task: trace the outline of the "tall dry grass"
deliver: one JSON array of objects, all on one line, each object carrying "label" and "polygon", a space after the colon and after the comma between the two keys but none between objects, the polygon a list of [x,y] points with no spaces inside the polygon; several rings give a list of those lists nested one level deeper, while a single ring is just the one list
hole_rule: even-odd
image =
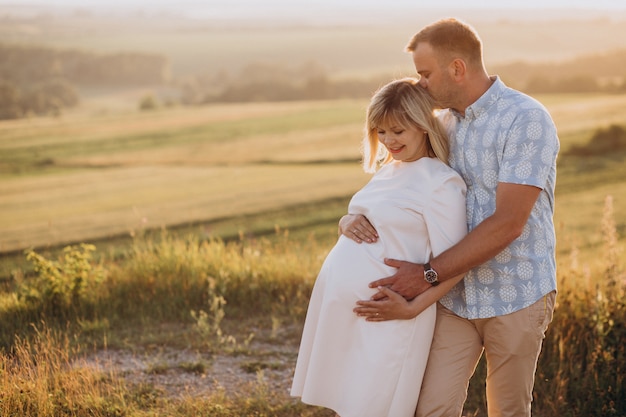
[{"label": "tall dry grass", "polygon": [[626,271],[614,218],[612,197],[607,195],[601,224],[603,245],[601,258],[593,260],[580,259],[578,249],[573,245],[569,259],[561,259],[558,276],[559,291],[557,308],[545,342],[537,376],[535,398],[538,408],[548,415],[571,416],[626,416],[626,347],[623,343],[626,339]]},{"label": "tall dry grass", "polygon": [[69,416],[91,416],[98,417],[124,415],[123,411],[128,409],[126,398],[128,392],[122,380],[98,373],[86,367],[80,368],[74,361],[75,347],[71,346],[68,335],[51,329],[43,325],[41,330],[36,329],[35,334],[30,340],[18,338],[11,353],[0,353],[0,416],[40,416],[44,417]]}]

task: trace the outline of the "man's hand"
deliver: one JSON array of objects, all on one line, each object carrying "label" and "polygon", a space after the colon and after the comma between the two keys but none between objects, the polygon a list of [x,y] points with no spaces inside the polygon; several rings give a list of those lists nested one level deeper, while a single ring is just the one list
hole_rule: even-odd
[{"label": "man's hand", "polygon": [[374,228],[366,217],[360,214],[347,214],[342,217],[339,222],[339,233],[342,234],[358,243],[366,242],[369,243],[375,243],[378,239],[378,235],[376,229]]},{"label": "man's hand", "polygon": [[[397,268],[397,272],[392,276],[375,281],[369,284],[369,288],[387,287],[403,296],[406,300],[411,300],[432,286],[424,280],[424,272],[423,265],[391,259],[385,259],[385,264]],[[379,290],[372,298],[372,300],[379,300],[385,298],[387,295]]]}]

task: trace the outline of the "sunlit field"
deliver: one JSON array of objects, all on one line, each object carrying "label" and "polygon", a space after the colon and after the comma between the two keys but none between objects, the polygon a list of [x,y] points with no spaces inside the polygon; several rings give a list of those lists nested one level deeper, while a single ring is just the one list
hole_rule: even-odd
[{"label": "sunlit field", "polygon": [[215,106],[201,109],[165,110],[147,115],[110,117],[73,120],[72,115],[51,123],[24,121],[0,126],[5,133],[0,140],[2,178],[0,190],[3,200],[0,224],[3,230],[0,245],[3,251],[116,235],[138,229],[167,226],[253,213],[301,203],[348,195],[368,179],[358,167],[358,153],[363,103],[350,102],[264,105]]},{"label": "sunlit field", "polygon": [[[349,196],[368,179],[359,166],[359,149],[366,101],[340,101],[218,105],[196,108],[174,108],[143,112],[98,115],[81,113],[65,115],[59,118],[12,121],[0,124],[0,229],[0,250],[4,252],[124,235],[141,230],[205,222]],[[557,190],[557,221],[570,234],[581,233],[589,239],[605,196],[614,193],[617,216],[625,212],[623,161],[605,158],[598,162],[573,162],[575,158],[563,156],[560,160]],[[626,96],[575,95],[538,97],[548,106],[558,126],[563,150],[587,141],[595,128],[623,122],[626,111]]]}]

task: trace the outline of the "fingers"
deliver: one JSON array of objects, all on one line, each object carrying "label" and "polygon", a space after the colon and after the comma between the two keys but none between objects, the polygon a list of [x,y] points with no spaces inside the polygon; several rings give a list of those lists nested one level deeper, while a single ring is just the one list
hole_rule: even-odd
[{"label": "fingers", "polygon": [[[377,306],[374,303],[372,307],[365,307],[361,306],[354,308],[354,312],[360,317],[364,317],[366,321],[381,321],[390,320],[385,315],[383,310],[382,310]],[[356,303],[359,304],[359,302]]]},{"label": "fingers", "polygon": [[371,297],[371,300],[376,301],[380,301],[385,299],[386,297],[383,293],[379,291]]},{"label": "fingers", "polygon": [[367,321],[383,321],[401,319],[408,319],[414,317],[409,309],[409,305],[405,299],[400,295],[388,288],[380,288],[379,293],[385,295],[384,299],[379,301],[369,300],[358,300],[353,310],[359,317],[363,317]]},{"label": "fingers", "polygon": [[375,229],[364,215],[348,215],[341,219],[340,224],[343,234],[347,237],[359,243],[365,242],[369,243],[373,243],[377,241],[378,235]]},{"label": "fingers", "polygon": [[[352,310],[360,317],[364,317],[368,321],[383,321],[397,319],[397,313],[395,316],[393,310],[389,308],[398,302],[390,299],[386,298],[379,301],[367,300],[360,300],[356,302],[357,306]],[[393,291],[385,288],[384,290],[384,294],[392,295]],[[398,297],[403,300],[401,296],[395,294],[394,298]]]},{"label": "fingers", "polygon": [[385,258],[384,261],[385,264],[392,267],[399,268],[404,264],[407,262],[405,261],[397,260],[395,259]]},{"label": "fingers", "polygon": [[392,277],[388,277],[371,282],[369,285],[370,288],[374,288],[385,287],[393,285],[396,281],[398,279],[394,276],[390,276]]},{"label": "fingers", "polygon": [[378,287],[379,292],[390,299],[394,301],[399,300],[404,298],[399,294],[391,289],[387,287],[381,286],[382,287]]},{"label": "fingers", "polygon": [[373,243],[378,239],[378,235],[376,231],[369,221],[363,216],[359,216],[353,225],[353,231],[358,238],[369,243]]}]

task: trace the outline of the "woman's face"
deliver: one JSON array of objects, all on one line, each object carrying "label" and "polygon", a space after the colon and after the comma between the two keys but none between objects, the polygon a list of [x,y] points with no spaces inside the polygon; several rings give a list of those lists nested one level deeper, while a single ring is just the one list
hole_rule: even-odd
[{"label": "woman's face", "polygon": [[377,128],[377,133],[379,142],[384,145],[393,158],[395,160],[407,162],[414,161],[424,156],[428,156],[428,150],[426,134],[423,129],[416,126],[405,127],[393,122],[388,124],[382,125]]}]

